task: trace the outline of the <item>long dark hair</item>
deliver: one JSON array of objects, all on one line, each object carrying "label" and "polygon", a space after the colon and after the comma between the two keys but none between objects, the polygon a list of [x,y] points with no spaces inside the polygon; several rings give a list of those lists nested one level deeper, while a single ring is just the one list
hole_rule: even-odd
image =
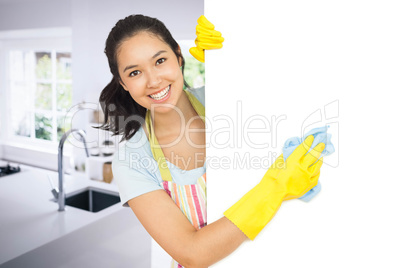
[{"label": "long dark hair", "polygon": [[[175,54],[182,62],[182,70],[184,78],[184,71],[185,61],[178,47],[178,43],[174,39],[169,31],[163,23],[157,19],[142,15],[131,15],[118,21],[109,34],[106,41],[105,52],[108,59],[109,66],[113,77],[111,81],[102,91],[99,99],[104,115],[104,123],[97,128],[110,131],[115,135],[123,135],[121,141],[128,140],[139,130],[145,118],[146,113],[146,109],[133,100],[129,92],[123,89],[120,83],[121,78],[118,71],[117,60],[117,52],[123,42],[140,32],[145,31],[155,35],[163,41],[168,44]],[[189,86],[184,80],[184,84],[187,88]]]}]

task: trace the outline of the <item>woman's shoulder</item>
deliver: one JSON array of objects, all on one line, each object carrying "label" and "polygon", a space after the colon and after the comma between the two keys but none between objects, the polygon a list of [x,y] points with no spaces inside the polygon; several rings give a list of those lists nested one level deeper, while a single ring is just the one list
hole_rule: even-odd
[{"label": "woman's shoulder", "polygon": [[160,180],[157,175],[158,169],[157,163],[153,159],[152,153],[150,149],[149,143],[142,128],[140,128],[131,139],[121,144],[120,145],[115,153],[112,163],[112,168],[113,174],[119,189],[120,196],[123,206],[128,206],[127,201],[133,198],[148,192],[161,189],[160,184]]},{"label": "woman's shoulder", "polygon": [[187,90],[192,93],[203,106],[205,106],[205,86],[201,86],[203,87],[193,88],[188,88]]}]

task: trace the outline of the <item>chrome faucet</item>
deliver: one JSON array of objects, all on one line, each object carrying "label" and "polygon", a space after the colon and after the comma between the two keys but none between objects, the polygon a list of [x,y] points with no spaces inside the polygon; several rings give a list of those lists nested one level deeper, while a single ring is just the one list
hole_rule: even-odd
[{"label": "chrome faucet", "polygon": [[76,132],[78,133],[84,145],[87,157],[89,157],[89,154],[85,138],[86,133],[82,130],[74,129],[72,129],[66,132],[65,132],[60,141],[58,148],[58,172],[59,184],[58,191],[54,189],[53,188],[52,192],[58,201],[59,207],[58,211],[64,211],[65,209],[65,193],[63,187],[64,176],[63,167],[63,149],[64,143],[67,138],[71,133]]}]

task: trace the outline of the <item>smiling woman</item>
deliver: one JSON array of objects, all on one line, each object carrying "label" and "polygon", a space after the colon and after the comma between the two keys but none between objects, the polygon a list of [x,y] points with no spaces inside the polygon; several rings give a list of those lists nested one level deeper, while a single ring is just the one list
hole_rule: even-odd
[{"label": "smiling woman", "polygon": [[[121,200],[124,206],[130,206],[147,231],[174,259],[171,264],[176,267],[181,267],[180,263],[187,267],[198,266],[205,267],[221,259],[235,249],[246,237],[234,224],[224,218],[219,222],[207,226],[204,233],[197,232],[206,225],[205,125],[204,120],[205,113],[204,88],[192,89],[184,80],[185,63],[180,47],[161,21],[142,15],[133,15],[119,21],[109,34],[105,49],[113,79],[101,93],[100,101],[105,114],[105,123],[102,127],[117,134],[123,134],[123,139],[127,141],[118,151],[113,162],[113,173],[119,187]],[[222,243],[212,243],[219,236]],[[147,160],[152,166],[140,165]]]},{"label": "smiling woman", "polygon": [[[113,79],[103,90],[100,97],[100,102],[105,115],[105,123],[101,128],[123,135],[124,142],[115,155],[112,165],[114,176],[118,185],[122,204],[131,208],[144,227],[159,245],[172,257],[172,267],[207,267],[227,256],[248,238],[253,239],[274,215],[283,200],[297,197],[314,187],[319,175],[320,161],[308,171],[297,169],[298,164],[290,165],[283,171],[277,167],[284,159],[279,157],[274,167],[269,169],[266,175],[259,184],[242,199],[224,213],[225,217],[207,225],[206,210],[205,112],[204,87],[198,89],[190,88],[184,80],[184,67],[185,63],[180,47],[162,22],[156,19],[141,15],[132,15],[118,22],[108,36],[105,49]],[[198,21],[196,47],[192,50],[199,60],[204,60],[204,47],[220,47],[223,39],[210,23],[202,15]],[[308,142],[299,147],[297,155],[292,158],[297,164],[310,147],[311,137]],[[300,182],[287,185],[295,176],[300,178]],[[306,169],[314,156],[309,153],[310,157],[306,161]]]}]

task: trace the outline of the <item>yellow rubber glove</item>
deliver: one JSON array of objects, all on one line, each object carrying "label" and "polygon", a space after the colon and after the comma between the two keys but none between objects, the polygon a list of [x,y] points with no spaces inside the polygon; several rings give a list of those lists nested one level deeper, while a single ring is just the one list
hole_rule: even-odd
[{"label": "yellow rubber glove", "polygon": [[322,158],[316,161],[325,147],[325,143],[320,143],[312,150],[308,152],[314,140],[314,136],[308,136],[303,143],[299,145],[285,162],[282,155],[276,159],[275,163],[271,166],[262,179],[259,184],[252,189],[223,214],[240,229],[249,239],[253,240],[258,234],[273,217],[281,205],[282,201],[300,197],[317,185],[322,163]]},{"label": "yellow rubber glove", "polygon": [[190,48],[190,52],[198,61],[205,62],[205,52],[204,54],[205,49],[209,50],[210,49],[217,49],[222,48],[222,43],[224,40],[220,32],[215,30],[213,24],[206,19],[204,15],[201,15],[197,21],[198,25],[196,27],[196,33],[197,37],[195,40],[196,47]]}]

